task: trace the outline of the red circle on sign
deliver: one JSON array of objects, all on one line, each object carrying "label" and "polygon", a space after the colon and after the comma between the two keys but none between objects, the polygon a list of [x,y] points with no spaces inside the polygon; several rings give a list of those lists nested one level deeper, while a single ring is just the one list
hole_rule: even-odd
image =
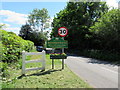
[{"label": "red circle on sign", "polygon": [[65,27],[60,27],[58,30],[58,35],[62,37],[65,37],[68,33],[68,29]]}]

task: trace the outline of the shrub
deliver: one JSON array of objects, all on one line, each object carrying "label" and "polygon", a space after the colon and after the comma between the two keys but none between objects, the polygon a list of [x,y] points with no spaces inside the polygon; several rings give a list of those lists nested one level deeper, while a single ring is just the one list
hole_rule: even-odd
[{"label": "shrub", "polygon": [[2,68],[1,69],[2,73],[2,77],[9,77],[10,75],[8,71],[8,64],[6,63],[2,63]]},{"label": "shrub", "polygon": [[24,40],[20,37],[16,35],[16,34],[12,32],[8,32],[4,30],[0,30],[0,33],[2,37],[1,36],[0,46],[2,47],[1,50],[3,52],[0,53],[1,57],[1,60],[4,62],[8,62],[9,63],[13,62],[18,61],[18,60],[20,57],[23,50],[28,51],[32,50],[34,45],[34,43],[28,40]]}]

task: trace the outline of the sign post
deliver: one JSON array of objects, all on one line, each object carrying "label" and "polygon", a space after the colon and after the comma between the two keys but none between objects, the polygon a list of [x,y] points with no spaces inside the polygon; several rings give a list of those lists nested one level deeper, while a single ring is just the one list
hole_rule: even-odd
[{"label": "sign post", "polygon": [[[64,69],[64,59],[62,59],[62,69]],[[62,48],[62,53],[64,53],[64,48]],[[63,39],[64,41],[64,37],[62,37]]]},{"label": "sign post", "polygon": [[[54,59],[52,59],[52,69],[54,69]],[[52,53],[54,53],[54,47],[52,50]]]},{"label": "sign post", "polygon": [[[64,41],[64,37],[68,34],[68,29],[64,27],[60,27],[58,30],[59,37],[60,35],[63,39]],[[64,69],[64,59],[62,59],[62,69]],[[62,53],[64,53],[64,48],[62,48]]]},{"label": "sign post", "polygon": [[[68,41],[64,40],[64,38],[68,34],[68,29],[64,27],[62,27],[58,29],[58,35],[61,36],[62,38],[59,37],[55,37],[48,41],[47,41],[47,48],[53,48],[52,53],[54,53],[54,50],[55,48],[61,48],[62,49],[62,53],[64,53],[64,48],[68,48]],[[60,56],[60,57],[56,57],[56,56],[55,57],[51,55],[50,55],[50,59],[52,59],[52,69],[54,69],[54,59],[62,59],[62,69],[64,69],[64,59],[66,59],[67,58],[67,56],[64,57],[62,56],[62,57]],[[55,58],[56,57],[56,58]]]}]

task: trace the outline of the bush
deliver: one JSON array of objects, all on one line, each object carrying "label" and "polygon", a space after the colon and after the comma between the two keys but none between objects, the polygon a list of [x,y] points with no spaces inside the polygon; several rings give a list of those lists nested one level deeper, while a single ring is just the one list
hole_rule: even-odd
[{"label": "bush", "polygon": [[1,50],[3,52],[0,53],[1,57],[1,60],[4,62],[8,62],[9,63],[13,62],[18,61],[20,57],[23,50],[28,51],[28,52],[33,49],[34,43],[28,40],[24,40],[20,37],[16,35],[16,34],[12,32],[8,32],[4,30],[0,30],[0,33],[2,37],[1,36],[0,46],[2,47]]},{"label": "bush", "polygon": [[1,69],[2,73],[2,77],[7,77],[7,79],[10,75],[8,71],[8,64],[6,63],[2,63],[2,68]]}]

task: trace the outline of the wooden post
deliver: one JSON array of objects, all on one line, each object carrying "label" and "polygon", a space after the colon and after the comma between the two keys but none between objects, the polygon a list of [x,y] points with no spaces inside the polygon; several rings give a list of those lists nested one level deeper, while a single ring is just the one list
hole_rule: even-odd
[{"label": "wooden post", "polygon": [[52,59],[52,69],[54,69],[54,59]]},{"label": "wooden post", "polygon": [[22,75],[25,75],[25,51],[22,51]]},{"label": "wooden post", "polygon": [[62,69],[64,69],[64,59],[62,59]]}]

